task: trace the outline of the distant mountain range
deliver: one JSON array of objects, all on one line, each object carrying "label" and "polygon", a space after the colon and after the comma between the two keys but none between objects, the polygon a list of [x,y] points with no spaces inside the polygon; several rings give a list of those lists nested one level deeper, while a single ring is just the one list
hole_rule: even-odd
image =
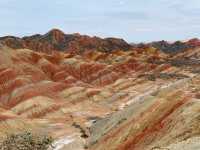
[{"label": "distant mountain range", "polygon": [[92,37],[85,35],[81,35],[77,33],[75,34],[66,34],[62,31],[58,29],[53,29],[47,33],[43,35],[37,34],[20,38],[19,37],[9,36],[2,37],[0,38],[0,42],[5,45],[14,49],[19,49],[24,48],[31,49],[37,51],[43,52],[50,53],[53,51],[66,51],[74,53],[81,53],[86,51],[95,50],[103,52],[110,52],[116,50],[124,50],[124,51],[133,49],[138,48],[150,47],[154,47],[167,53],[174,53],[199,46],[200,46],[200,40],[198,39],[192,39],[188,41],[185,42],[177,41],[173,43],[170,43],[166,41],[160,41],[149,43],[130,44],[125,41],[125,40],[117,38],[106,38]]},{"label": "distant mountain range", "polygon": [[54,29],[43,35],[38,34],[21,38],[12,36],[0,37],[0,42],[12,48],[17,49],[22,48],[26,48],[38,51],[47,52],[49,53],[54,50],[62,51],[81,52],[87,50],[94,50],[105,51],[105,52],[114,50],[119,49],[127,50],[131,48],[131,45],[130,45],[122,39],[114,38],[107,38],[103,39],[98,37],[91,37],[86,35],[74,34],[66,34],[58,29]]}]

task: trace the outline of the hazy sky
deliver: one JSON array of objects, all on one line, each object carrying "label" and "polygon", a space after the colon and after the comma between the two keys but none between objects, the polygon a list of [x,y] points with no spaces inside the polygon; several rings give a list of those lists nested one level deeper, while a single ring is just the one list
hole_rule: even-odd
[{"label": "hazy sky", "polygon": [[35,33],[44,33],[53,28],[59,28],[67,33],[79,32],[83,34],[95,35],[103,37],[109,37],[111,36],[124,38],[126,40],[131,42],[161,40],[162,39],[167,40],[186,39],[194,37],[200,37],[200,0],[0,0],[0,36],[8,35],[8,34],[20,36],[29,35]]}]

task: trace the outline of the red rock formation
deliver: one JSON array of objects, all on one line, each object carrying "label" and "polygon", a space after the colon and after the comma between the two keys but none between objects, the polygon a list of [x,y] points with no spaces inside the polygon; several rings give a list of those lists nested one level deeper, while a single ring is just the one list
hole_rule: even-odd
[{"label": "red rock formation", "polygon": [[0,42],[5,45],[15,49],[24,48],[32,49],[32,50],[45,52],[47,53],[51,53],[54,51],[66,51],[74,53],[81,53],[88,50],[92,50],[107,51],[107,52],[120,49],[127,50],[131,48],[131,46],[123,40],[121,39],[113,38],[109,38],[103,39],[96,37],[90,37],[85,35],[75,34],[65,34],[61,31],[57,29],[54,29],[43,35],[37,34],[32,36],[20,38],[11,36],[4,37],[0,38]]},{"label": "red rock formation", "polygon": [[[137,149],[148,149],[147,147],[153,143],[151,137],[156,139],[165,137],[167,134],[167,128],[172,121],[175,125],[182,119],[177,119],[178,110],[186,105],[191,100],[195,101],[199,96],[199,92],[200,78],[198,81],[198,69],[199,64],[198,54],[200,50],[197,48],[172,55],[165,54],[154,48],[146,46],[132,50],[128,50],[129,46],[122,40],[116,39],[101,39],[96,37],[92,37],[77,35],[67,35],[58,30],[53,30],[44,35],[36,35],[20,39],[12,37],[1,38],[3,43],[15,48],[30,48],[36,51],[25,49],[12,49],[3,46],[0,49],[0,125],[0,136],[8,130],[14,127],[6,124],[12,125],[12,121],[21,120],[14,123],[16,130],[21,129],[22,124],[31,129],[33,125],[40,127],[44,130],[48,127],[48,131],[57,135],[58,130],[63,133],[67,129],[66,133],[77,132],[81,129],[80,134],[87,133],[88,138],[94,134],[100,134],[94,142],[90,146],[96,150],[109,149],[118,149],[122,150]],[[171,63],[187,56],[186,63],[178,65]],[[195,67],[191,64],[187,64],[188,59],[193,61],[196,57]],[[100,122],[97,132],[93,132],[93,126],[97,127]],[[185,129],[182,129],[179,134],[185,133]],[[181,109],[181,116],[186,116]],[[195,43],[198,41],[194,40],[189,43]],[[196,99],[193,99],[193,95],[196,95]],[[199,110],[195,108],[189,111]],[[70,52],[60,52],[65,50]],[[188,108],[193,106],[188,104]],[[173,122],[173,118],[178,120]],[[176,138],[178,134],[174,133]],[[97,124],[90,123],[97,122]]]}]

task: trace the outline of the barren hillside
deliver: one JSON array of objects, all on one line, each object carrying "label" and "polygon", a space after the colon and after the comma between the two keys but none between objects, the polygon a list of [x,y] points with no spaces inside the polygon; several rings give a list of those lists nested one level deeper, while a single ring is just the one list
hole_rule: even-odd
[{"label": "barren hillside", "polygon": [[[96,37],[92,38],[86,36],[74,35],[69,37],[60,31],[54,30],[44,35],[36,35],[29,37],[19,38],[11,37],[1,38],[0,57],[0,140],[8,133],[24,130],[29,130],[42,133],[49,133],[57,140],[55,143],[57,149],[76,150],[90,149],[91,150],[158,150],[167,149],[171,150],[190,149],[200,146],[199,142],[200,130],[199,126],[200,98],[200,48],[198,48],[198,41],[187,41],[188,47],[177,53],[172,55],[150,45],[140,47],[127,44],[124,40],[116,39],[100,39]],[[76,48],[68,49],[71,42]]]}]

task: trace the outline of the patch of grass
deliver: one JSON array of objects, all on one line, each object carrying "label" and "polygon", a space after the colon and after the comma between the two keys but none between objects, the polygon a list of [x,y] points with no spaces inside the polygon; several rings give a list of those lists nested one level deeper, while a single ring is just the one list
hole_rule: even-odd
[{"label": "patch of grass", "polygon": [[5,139],[0,143],[0,150],[47,150],[51,145],[52,147],[53,139],[52,137],[43,135],[44,136],[38,135],[33,135],[32,133],[28,132],[23,132],[21,133],[15,134],[11,134],[7,135]]}]

